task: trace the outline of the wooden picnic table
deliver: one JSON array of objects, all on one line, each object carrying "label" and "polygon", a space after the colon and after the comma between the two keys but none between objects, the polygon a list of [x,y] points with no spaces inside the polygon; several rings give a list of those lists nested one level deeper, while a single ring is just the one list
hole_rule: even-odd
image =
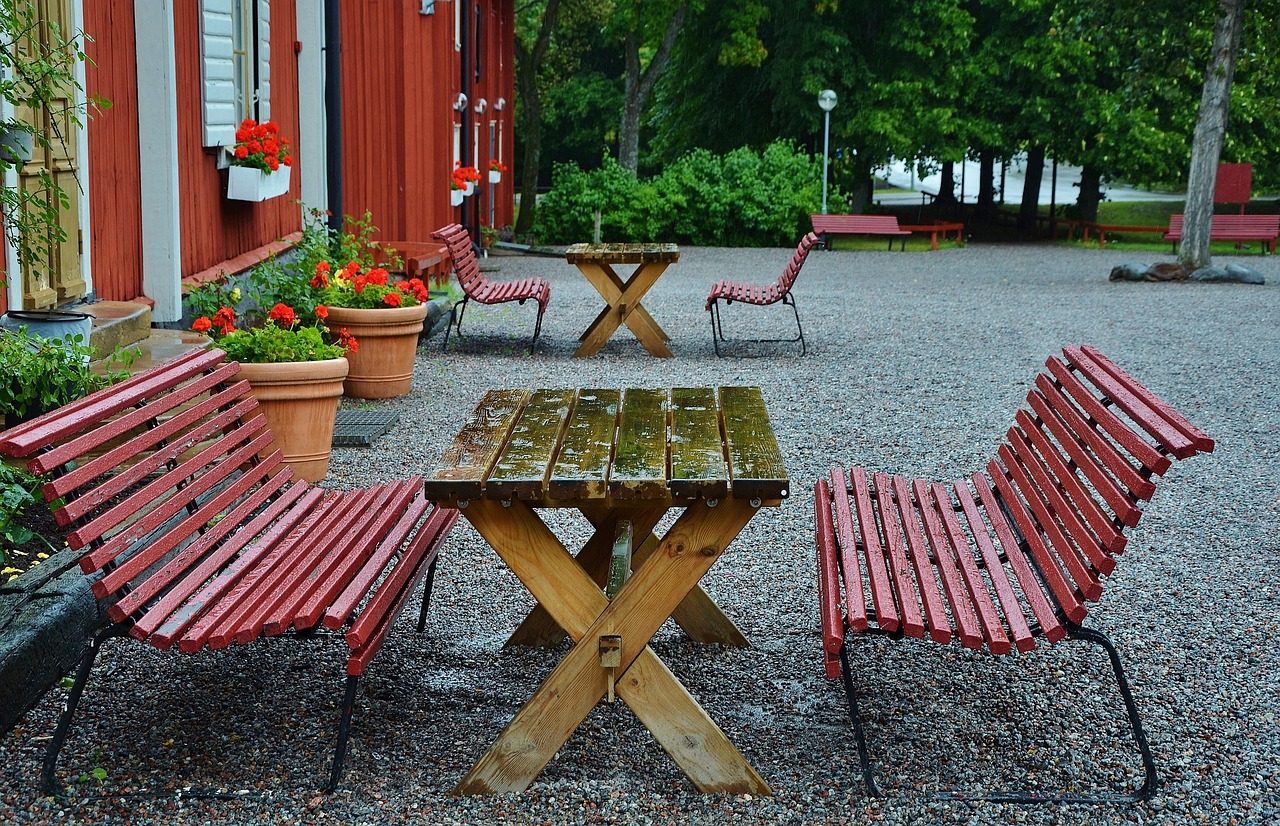
[{"label": "wooden picnic table", "polygon": [[[642,305],[642,300],[669,265],[679,260],[679,250],[676,244],[650,243],[620,243],[616,244],[574,244],[566,250],[566,261],[576,266],[605,300],[606,306],[578,339],[582,342],[574,356],[584,357],[596,354],[624,322],[645,348],[654,356],[668,358],[673,355],[666,343],[670,338]],[[612,267],[616,264],[637,264],[635,268],[625,280]]]},{"label": "wooden picnic table", "polygon": [[[427,497],[443,506],[457,507],[539,602],[507,644],[554,645],[567,633],[575,645],[455,789],[456,795],[526,790],[601,698],[621,697],[701,792],[771,794],[768,786],[648,645],[658,628],[671,616],[693,640],[746,647],[746,639],[697,583],[761,507],[782,505],[791,485],[758,387],[552,390],[489,390],[424,483]],[[547,508],[576,508],[595,531],[574,557],[538,515]],[[663,537],[653,532],[668,509],[682,512]]]}]

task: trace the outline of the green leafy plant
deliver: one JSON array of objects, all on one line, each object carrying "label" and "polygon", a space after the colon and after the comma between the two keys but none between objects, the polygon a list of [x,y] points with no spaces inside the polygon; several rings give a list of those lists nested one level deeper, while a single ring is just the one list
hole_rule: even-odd
[{"label": "green leafy plant", "polygon": [[89,367],[95,351],[77,335],[73,341],[27,335],[25,326],[16,331],[0,329],[0,374],[8,378],[0,381],[0,410],[8,420],[19,420],[32,414],[48,411],[109,385],[123,376],[121,371],[96,372]]},{"label": "green leafy plant", "polygon": [[39,502],[34,494],[42,480],[20,469],[0,462],[0,569],[0,580],[6,580],[21,574],[21,569],[8,567],[14,552],[37,537],[31,530],[20,522],[21,515]]}]

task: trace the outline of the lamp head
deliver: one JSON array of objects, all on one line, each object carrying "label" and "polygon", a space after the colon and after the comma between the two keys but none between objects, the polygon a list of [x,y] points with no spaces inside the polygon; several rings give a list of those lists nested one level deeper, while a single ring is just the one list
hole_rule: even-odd
[{"label": "lamp head", "polygon": [[837,101],[837,95],[833,90],[827,89],[821,92],[818,97],[818,102],[821,109],[826,112],[830,112],[836,105]]}]

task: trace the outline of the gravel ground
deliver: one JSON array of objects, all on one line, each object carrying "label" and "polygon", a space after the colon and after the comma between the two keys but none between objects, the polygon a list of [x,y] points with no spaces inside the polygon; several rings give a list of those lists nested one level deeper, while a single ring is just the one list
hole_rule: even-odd
[{"label": "gravel ground", "polygon": [[[563,653],[501,648],[532,599],[465,522],[445,545],[426,634],[412,634],[411,607],[362,684],[343,786],[332,797],[317,794],[327,775],[346,647],[330,639],[257,645],[228,653],[176,656],[129,643],[108,643],[61,761],[65,778],[106,771],[60,803],[40,798],[34,782],[64,694],[56,688],[0,741],[0,823],[773,823],[1274,823],[1280,820],[1280,655],[1278,511],[1280,258],[1239,257],[1267,275],[1268,286],[1109,283],[1116,253],[1060,247],[973,246],[930,253],[814,253],[795,290],[811,348],[803,359],[794,345],[737,346],[731,359],[714,357],[703,300],[718,276],[763,280],[780,273],[789,249],[687,249],[645,303],[672,337],[673,360],[652,359],[625,330],[590,360],[570,356],[601,303],[575,271],[554,258],[495,256],[502,278],[538,273],[552,280],[552,300],[536,358],[525,354],[534,316],[531,307],[472,308],[461,345],[420,351],[413,397],[371,404],[400,412],[400,423],[370,449],[335,449],[330,482],[355,485],[429,469],[484,389],[497,386],[761,385],[795,485],[792,500],[755,518],[703,583],[754,644],[743,651],[691,644],[668,622],[653,646],[776,792],[772,798],[698,794],[624,705],[598,707],[525,794],[457,799],[448,794]],[[1020,806],[930,801],[928,791],[1037,784],[1099,792],[1124,790],[1141,775],[1103,659],[1095,647],[1065,644],[1000,659],[924,643],[859,642],[852,648],[873,755],[889,800],[870,800],[862,786],[840,684],[823,679],[814,593],[812,483],[833,461],[943,479],[980,467],[992,453],[1045,356],[1078,341],[1095,344],[1219,440],[1217,452],[1172,468],[1090,618],[1120,646],[1164,781],[1153,802],[1132,806]],[[788,327],[789,310],[732,308],[729,324]],[[586,536],[585,526],[556,514],[553,524],[571,547]],[[225,789],[233,799],[205,800],[138,793]]]}]

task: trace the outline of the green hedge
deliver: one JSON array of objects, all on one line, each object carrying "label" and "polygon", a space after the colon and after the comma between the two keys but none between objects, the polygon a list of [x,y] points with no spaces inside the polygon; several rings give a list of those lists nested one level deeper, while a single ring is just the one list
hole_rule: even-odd
[{"label": "green hedge", "polygon": [[[595,210],[601,210],[601,237],[605,242],[658,241],[711,246],[790,246],[810,229],[810,215],[821,210],[822,162],[786,142],[774,142],[759,154],[744,147],[719,156],[705,150],[695,150],[667,166],[660,174],[642,181],[607,155],[601,167],[586,172],[573,163],[555,166],[551,191],[539,200],[536,231],[540,244],[565,244],[592,240]],[[840,201],[838,192],[829,191],[829,201]]]}]

